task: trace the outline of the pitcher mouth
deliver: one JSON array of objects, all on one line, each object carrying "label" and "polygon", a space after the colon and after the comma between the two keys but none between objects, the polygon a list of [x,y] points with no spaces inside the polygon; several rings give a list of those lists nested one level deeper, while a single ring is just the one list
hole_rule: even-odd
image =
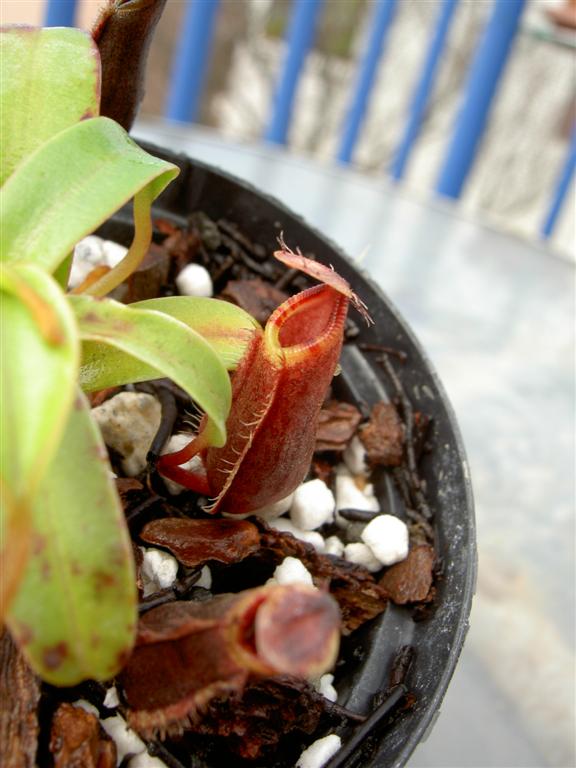
[{"label": "pitcher mouth", "polygon": [[300,357],[310,354],[315,349],[330,343],[335,334],[340,335],[347,311],[348,297],[337,293],[325,285],[318,285],[290,298],[273,313],[266,326],[265,333],[266,344],[269,349],[275,349],[288,362],[297,362]]}]

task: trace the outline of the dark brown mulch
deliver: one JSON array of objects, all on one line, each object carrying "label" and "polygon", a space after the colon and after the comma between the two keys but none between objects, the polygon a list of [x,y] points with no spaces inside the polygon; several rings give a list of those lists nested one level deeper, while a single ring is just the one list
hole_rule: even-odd
[{"label": "dark brown mulch", "polygon": [[115,744],[102,729],[98,718],[93,714],[67,703],[63,703],[59,706],[54,715],[51,728],[50,749],[54,759],[54,768],[115,768],[117,760],[117,753]]},{"label": "dark brown mulch", "polygon": [[0,719],[0,764],[5,768],[35,768],[39,734],[38,707],[40,696],[40,684],[38,678],[31,672],[22,655],[15,646],[8,632],[0,629],[0,708],[2,715]]}]

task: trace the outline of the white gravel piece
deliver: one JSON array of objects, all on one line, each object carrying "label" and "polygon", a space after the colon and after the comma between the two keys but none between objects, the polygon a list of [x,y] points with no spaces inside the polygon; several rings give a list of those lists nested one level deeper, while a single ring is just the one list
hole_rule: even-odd
[{"label": "white gravel piece", "polygon": [[321,676],[315,685],[316,689],[327,699],[332,702],[337,701],[338,694],[333,684],[334,678],[333,674],[328,673]]},{"label": "white gravel piece", "polygon": [[[177,433],[172,435],[162,449],[161,454],[174,453],[182,449],[195,437],[195,433]],[[162,478],[168,492],[172,495],[178,495],[187,489],[183,485],[162,476]],[[202,460],[198,454],[190,460],[181,465],[182,469],[193,471],[202,468]]]},{"label": "white gravel piece", "polygon": [[68,287],[72,289],[77,287],[83,283],[93,269],[93,265],[86,261],[74,260],[71,267],[68,282]]},{"label": "white gravel piece", "polygon": [[358,436],[354,436],[343,452],[343,459],[350,472],[354,475],[367,475],[369,470],[366,459],[367,454],[364,446]]},{"label": "white gravel piece", "polygon": [[294,493],[292,493],[282,499],[278,500],[278,501],[254,511],[248,514],[255,515],[267,521],[277,519],[282,515],[289,511],[293,501]]},{"label": "white gravel piece", "polygon": [[298,528],[288,519],[284,518],[279,518],[268,522],[271,527],[280,531],[290,533],[296,538],[312,545],[318,552],[323,553],[325,550],[325,543],[324,539],[320,533],[316,531],[305,531]]},{"label": "white gravel piece", "polygon": [[209,566],[204,565],[201,571],[200,577],[197,582],[195,582],[194,586],[199,587],[206,589],[211,589],[212,583],[212,575]]},{"label": "white gravel piece", "polygon": [[347,472],[337,472],[335,481],[336,495],[336,509],[356,509],[376,512],[380,510],[380,506],[378,500],[375,496],[372,484],[367,484],[363,490],[358,487],[353,477]]},{"label": "white gravel piece", "polygon": [[297,528],[304,530],[313,530],[328,522],[332,521],[334,516],[335,500],[332,492],[322,480],[315,479],[302,484],[296,489],[290,510],[290,518]]},{"label": "white gravel piece", "polygon": [[109,708],[114,708],[118,707],[120,703],[117,690],[115,686],[111,686],[107,691],[103,703],[104,707]]},{"label": "white gravel piece", "polygon": [[97,266],[105,263],[105,259],[103,250],[104,242],[100,237],[91,235],[78,242],[74,250],[73,259],[69,277],[69,287],[74,288],[81,284],[92,270]]},{"label": "white gravel piece", "polygon": [[370,547],[361,542],[346,544],[344,551],[344,558],[350,562],[361,565],[371,572],[377,572],[382,568],[382,564],[380,560],[376,558]]},{"label": "white gravel piece", "polygon": [[128,248],[113,241],[108,240],[104,240],[102,244],[102,250],[103,262],[108,266],[112,268],[116,266],[126,255],[128,251]]},{"label": "white gravel piece", "polygon": [[154,396],[144,393],[123,391],[92,410],[92,413],[101,430],[105,444],[116,450],[122,457],[122,467],[127,476],[136,476],[147,467],[146,456],[160,424],[161,416],[161,406]]},{"label": "white gravel piece", "polygon": [[73,257],[75,261],[80,261],[87,262],[93,266],[101,264],[103,260],[103,252],[104,240],[96,235],[91,235],[84,238],[77,243],[74,249]]},{"label": "white gravel piece", "polygon": [[325,539],[324,554],[334,555],[340,557],[342,557],[344,553],[344,544],[338,536],[334,535]]},{"label": "white gravel piece", "polygon": [[370,548],[378,560],[384,565],[391,565],[405,559],[408,554],[409,546],[409,533],[406,524],[394,515],[385,514],[377,516],[367,524],[362,533],[361,538]]},{"label": "white gravel piece", "polygon": [[130,759],[128,763],[128,768],[167,768],[166,764],[156,756],[152,756],[147,752],[143,752]]},{"label": "white gravel piece", "polygon": [[183,268],[177,276],[175,282],[180,294],[189,296],[202,297],[213,297],[213,284],[209,272],[202,266],[198,264],[192,263]]},{"label": "white gravel piece", "polygon": [[141,574],[143,582],[143,596],[146,597],[172,585],[177,577],[178,567],[178,562],[173,556],[166,552],[155,548],[141,548],[143,555],[143,560],[141,568]]},{"label": "white gravel piece", "polygon": [[295,768],[321,768],[337,753],[341,746],[341,738],[335,734],[330,734],[313,742],[307,749],[303,751],[298,760]]},{"label": "white gravel piece", "polygon": [[146,747],[144,743],[134,731],[128,727],[127,722],[119,715],[111,717],[100,721],[103,728],[116,744],[117,752],[117,767],[121,763],[124,758],[129,755],[137,755],[146,751]]},{"label": "white gravel piece", "polygon": [[302,584],[313,585],[313,581],[311,575],[304,565],[299,559],[292,557],[286,557],[276,568],[272,577],[268,582],[282,585],[300,583]]},{"label": "white gravel piece", "polygon": [[98,709],[92,704],[86,700],[80,699],[74,702],[73,701],[73,706],[82,709],[87,712],[94,715],[99,719],[100,715]]}]

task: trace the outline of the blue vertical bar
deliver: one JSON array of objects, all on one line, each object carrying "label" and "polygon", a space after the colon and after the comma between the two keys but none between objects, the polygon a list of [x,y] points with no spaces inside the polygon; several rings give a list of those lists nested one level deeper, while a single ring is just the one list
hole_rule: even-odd
[{"label": "blue vertical bar", "polygon": [[436,186],[437,194],[453,198],[459,198],[468,174],[473,164],[477,150],[487,122],[491,105],[512,46],[526,0],[495,0],[491,16],[472,63],[463,104],[457,117],[453,135]]},{"label": "blue vertical bar", "polygon": [[543,224],[541,231],[541,237],[545,239],[549,238],[553,231],[576,169],[576,124],[573,129],[570,145],[565,162],[558,179],[554,192],[551,205]]},{"label": "blue vertical bar", "polygon": [[351,158],[366,111],[370,95],[374,82],[378,63],[383,51],[386,35],[394,16],[397,0],[377,0],[371,25],[371,30],[365,55],[360,67],[358,79],[347,118],[337,158],[341,163],[349,163]]},{"label": "blue vertical bar", "polygon": [[459,0],[443,0],[435,30],[428,50],[421,77],[415,90],[409,113],[407,126],[403,137],[395,154],[390,172],[394,179],[400,180],[403,176],[411,151],[420,131],[423,116],[428,105],[431,93],[435,83],[441,55],[444,48],[455,10]]},{"label": "blue vertical bar", "polygon": [[305,58],[313,43],[316,25],[323,0],[293,0],[293,9],[286,42],[288,49],[281,78],[275,95],[271,120],[263,137],[268,141],[280,144],[286,144],[288,131],[296,89]]},{"label": "blue vertical bar", "polygon": [[218,4],[218,0],[188,0],[186,6],[176,53],[173,64],[165,116],[173,120],[192,122],[197,119],[214,29]]},{"label": "blue vertical bar", "polygon": [[44,27],[70,26],[74,26],[76,11],[77,0],[47,0],[44,21]]}]

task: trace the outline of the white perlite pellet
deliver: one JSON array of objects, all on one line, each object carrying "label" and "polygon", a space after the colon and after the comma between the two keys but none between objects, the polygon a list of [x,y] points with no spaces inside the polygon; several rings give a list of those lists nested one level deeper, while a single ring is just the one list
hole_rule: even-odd
[{"label": "white perlite pellet", "polygon": [[321,479],[315,479],[302,484],[296,489],[290,510],[290,517],[295,526],[302,530],[313,530],[318,528],[322,525],[333,520],[335,505],[335,500],[331,491]]},{"label": "white perlite pellet", "polygon": [[312,743],[307,749],[303,751],[298,760],[295,768],[321,768],[337,753],[341,746],[341,740],[339,736],[335,734],[330,734]]},{"label": "white perlite pellet", "polygon": [[270,527],[283,532],[292,534],[296,538],[310,544],[319,552],[324,552],[325,548],[325,544],[324,539],[320,533],[316,531],[304,531],[298,528],[289,520],[284,517],[269,521]]},{"label": "white perlite pellet", "polygon": [[213,284],[209,272],[201,265],[192,263],[183,268],[177,276],[175,280],[179,293],[183,295],[199,297],[213,297]]},{"label": "white perlite pellet", "polygon": [[363,541],[371,550],[382,565],[391,565],[405,559],[408,554],[409,546],[409,533],[406,524],[394,515],[385,514],[377,516],[367,524],[361,535]]},{"label": "white perlite pellet", "polygon": [[370,547],[361,542],[354,542],[346,545],[344,549],[344,558],[350,562],[364,566],[369,572],[377,572],[382,568],[382,564],[380,560],[376,558]]},{"label": "white perlite pellet", "polygon": [[102,244],[102,254],[104,263],[111,268],[114,268],[118,263],[124,259],[128,251],[128,248],[113,241],[105,240]]},{"label": "white perlite pellet", "polygon": [[82,240],[75,246],[68,284],[71,289],[80,285],[87,277],[94,268],[103,262],[103,252],[102,248],[103,242],[101,238],[94,236],[88,236]]},{"label": "white perlite pellet", "polygon": [[366,475],[368,472],[368,468],[366,460],[366,449],[358,436],[354,436],[343,452],[343,459],[347,467],[353,475]]},{"label": "white perlite pellet", "polygon": [[287,496],[271,504],[254,511],[245,516],[254,515],[268,521],[273,520],[278,518],[289,510],[292,504],[294,496],[294,492]]},{"label": "white perlite pellet", "polygon": [[178,561],[171,555],[161,550],[153,548],[141,548],[143,555],[143,559],[141,567],[141,573],[143,584],[143,596],[146,597],[162,589],[170,587],[174,582],[177,576],[178,568]]},{"label": "white perlite pellet", "polygon": [[91,235],[84,238],[77,243],[74,249],[73,259],[76,261],[86,262],[93,266],[100,264],[103,260],[103,250],[104,240],[97,236]]},{"label": "white perlite pellet", "polygon": [[354,479],[346,468],[339,467],[335,480],[336,498],[336,509],[356,509],[370,511],[380,511],[380,506],[378,500],[375,496],[372,484],[367,484],[363,490],[358,487]]},{"label": "white perlite pellet", "polygon": [[325,539],[324,548],[324,554],[333,555],[338,557],[342,557],[344,552],[344,544],[338,536],[333,535]]},{"label": "white perlite pellet", "polygon": [[92,409],[92,414],[101,430],[104,441],[107,446],[117,451],[122,457],[122,467],[126,475],[130,477],[136,476],[147,467],[146,457],[152,441],[159,427],[161,418],[161,406],[154,396],[145,393],[124,391]]},{"label": "white perlite pellet", "polygon": [[[193,433],[177,433],[172,435],[162,449],[161,454],[174,453],[182,449],[189,444],[195,436]],[[172,495],[178,495],[187,489],[184,486],[166,477],[162,477],[163,481],[168,492]],[[181,465],[181,468],[188,471],[194,471],[202,468],[202,461],[199,455],[193,456],[193,458]]]},{"label": "white perlite pellet", "polygon": [[283,585],[290,584],[302,584],[313,585],[313,581],[311,575],[304,565],[299,559],[292,557],[286,557],[276,568],[271,579],[267,582]]},{"label": "white perlite pellet", "polygon": [[112,739],[116,745],[117,751],[117,767],[121,763],[124,758],[129,755],[137,755],[146,751],[146,747],[144,743],[134,731],[128,727],[127,722],[119,715],[104,719],[100,721],[102,726],[106,732]]},{"label": "white perlite pellet", "polygon": [[201,570],[199,579],[195,582],[194,586],[203,588],[208,590],[211,589],[212,583],[212,575],[209,566],[204,565]]},{"label": "white perlite pellet", "polygon": [[338,695],[336,690],[333,685],[334,675],[328,673],[321,676],[315,686],[319,693],[323,695],[328,700],[332,702],[336,702]]},{"label": "white perlite pellet", "polygon": [[111,686],[107,691],[103,703],[104,707],[112,709],[118,707],[120,703],[117,690],[115,686]]},{"label": "white perlite pellet", "polygon": [[99,712],[97,708],[92,704],[84,699],[80,699],[72,703],[74,707],[82,709],[88,713],[94,715],[99,719]]},{"label": "white perlite pellet", "polygon": [[91,235],[81,240],[75,247],[69,279],[69,287],[74,288],[81,284],[95,267],[104,265],[113,268],[124,258],[128,251],[126,247],[113,241],[105,240],[97,236]]}]

